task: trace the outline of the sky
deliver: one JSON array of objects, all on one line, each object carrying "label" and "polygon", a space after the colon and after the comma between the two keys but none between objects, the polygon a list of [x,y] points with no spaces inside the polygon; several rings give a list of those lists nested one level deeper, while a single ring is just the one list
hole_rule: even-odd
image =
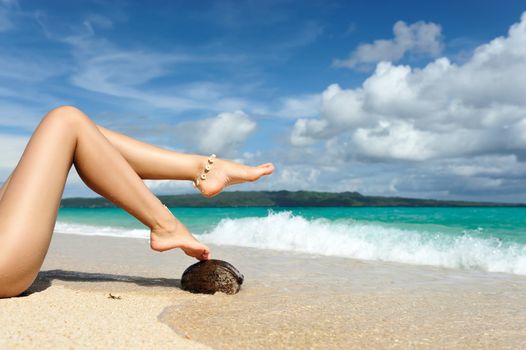
[{"label": "sky", "polygon": [[[15,166],[30,135],[46,112],[59,105],[75,105],[89,115],[96,123],[153,144],[178,151],[216,155],[249,164],[272,162],[277,166],[275,174],[256,183],[237,186],[231,190],[281,190],[356,191],[368,195],[515,202],[526,202],[526,7],[523,1],[335,1],[268,0],[264,1],[44,1],[0,0],[0,182],[6,179]],[[168,181],[145,181],[158,195],[193,192],[189,182]],[[72,170],[63,196],[95,196]]]}]

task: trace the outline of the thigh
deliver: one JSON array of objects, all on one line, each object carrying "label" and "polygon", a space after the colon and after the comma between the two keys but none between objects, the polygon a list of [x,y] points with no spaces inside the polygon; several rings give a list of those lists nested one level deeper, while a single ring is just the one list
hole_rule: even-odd
[{"label": "thigh", "polygon": [[0,296],[12,295],[17,291],[21,292],[31,284],[38,272],[48,249],[66,179],[72,164],[76,141],[75,129],[72,125],[72,121],[58,113],[52,111],[44,118],[35,131],[28,144],[18,164],[2,190],[3,194],[0,200]]},{"label": "thigh", "polygon": [[0,189],[0,202],[1,200],[10,181],[11,174],[5,181]]}]

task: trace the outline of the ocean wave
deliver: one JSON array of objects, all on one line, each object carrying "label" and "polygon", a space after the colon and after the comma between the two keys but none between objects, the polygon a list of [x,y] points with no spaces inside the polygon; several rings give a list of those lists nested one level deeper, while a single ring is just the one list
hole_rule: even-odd
[{"label": "ocean wave", "polygon": [[[459,268],[526,275],[526,245],[502,241],[496,238],[480,238],[481,228],[471,232],[445,233],[436,228],[431,229],[420,227],[411,229],[382,224],[348,220],[331,221],[326,219],[308,219],[290,212],[270,213],[264,217],[250,217],[235,219],[223,219],[211,229],[196,236],[204,242],[219,245],[229,245],[343,257],[367,260],[387,261],[419,265],[427,265],[451,268]],[[54,231],[69,234],[109,236],[149,239],[149,230],[120,227],[91,225],[58,221]]]},{"label": "ocean wave", "polygon": [[300,216],[294,216],[289,212],[271,213],[265,217],[255,217],[236,219],[223,219],[211,230],[200,236],[204,242],[221,245],[229,245],[298,252],[370,260],[386,261],[420,265],[428,265],[451,268],[461,268],[526,275],[526,245],[508,242],[503,242],[498,239],[477,237],[467,232],[460,232],[454,235],[444,233],[405,229],[376,224],[348,220],[343,222],[315,219],[310,220]]},{"label": "ocean wave", "polygon": [[63,222],[60,221],[56,223],[54,231],[61,233],[69,234],[93,236],[102,236],[121,237],[136,238],[149,239],[149,230],[145,229],[133,229],[109,226],[88,225],[75,223]]}]

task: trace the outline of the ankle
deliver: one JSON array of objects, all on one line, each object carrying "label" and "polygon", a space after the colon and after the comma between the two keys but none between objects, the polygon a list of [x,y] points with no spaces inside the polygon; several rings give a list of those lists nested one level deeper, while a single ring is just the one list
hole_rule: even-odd
[{"label": "ankle", "polygon": [[193,181],[196,179],[204,172],[208,157],[199,155],[194,155],[192,170],[191,181]]},{"label": "ankle", "polygon": [[201,190],[200,185],[201,184],[205,182],[210,172],[213,168],[217,160],[216,155],[212,154],[208,157],[202,157],[201,161],[198,167],[198,171],[194,179],[193,178],[194,187],[199,188],[197,189]]},{"label": "ankle", "polygon": [[159,217],[154,219],[154,223],[150,228],[152,235],[163,236],[161,235],[170,234],[176,232],[178,224],[178,220],[173,216],[167,207],[165,207],[169,214],[170,215],[163,215]]}]

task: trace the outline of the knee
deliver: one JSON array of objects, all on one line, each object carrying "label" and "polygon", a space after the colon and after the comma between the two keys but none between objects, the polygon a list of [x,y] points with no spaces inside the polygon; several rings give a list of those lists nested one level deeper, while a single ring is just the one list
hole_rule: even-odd
[{"label": "knee", "polygon": [[63,105],[53,109],[44,117],[43,121],[50,123],[56,124],[65,125],[69,127],[80,124],[79,123],[88,121],[89,119],[81,110],[76,107],[67,105]]},{"label": "knee", "polygon": [[83,114],[83,112],[78,108],[74,106],[68,105],[62,105],[52,109],[49,113],[48,111],[48,115],[60,115],[64,116],[69,115],[74,115]]}]

